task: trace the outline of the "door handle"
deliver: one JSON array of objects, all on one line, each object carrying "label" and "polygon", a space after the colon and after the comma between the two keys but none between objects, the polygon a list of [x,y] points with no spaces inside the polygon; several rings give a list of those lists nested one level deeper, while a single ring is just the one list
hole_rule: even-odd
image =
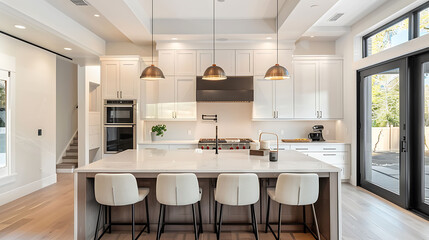
[{"label": "door handle", "polygon": [[324,112],[320,111],[320,118],[323,118],[323,113]]},{"label": "door handle", "polygon": [[122,99],[122,91],[120,91],[120,96]]},{"label": "door handle", "polygon": [[401,152],[406,152],[407,150],[407,145],[406,138],[405,135],[401,141]]}]

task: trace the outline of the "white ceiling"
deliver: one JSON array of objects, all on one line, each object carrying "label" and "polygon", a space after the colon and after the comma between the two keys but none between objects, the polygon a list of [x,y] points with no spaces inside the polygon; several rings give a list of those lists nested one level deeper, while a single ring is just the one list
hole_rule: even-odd
[{"label": "white ceiling", "polygon": [[[69,0],[44,0],[80,24],[84,26],[91,31],[108,42],[113,42],[130,41],[126,37],[103,16],[92,6],[77,6]],[[99,14],[101,17],[94,17],[94,14]]]},{"label": "white ceiling", "polygon": [[[216,8],[216,19],[264,19],[275,18],[276,14],[276,0],[225,0],[221,1],[215,0]],[[179,0],[181,1],[173,0],[154,0],[154,19],[211,19],[213,14],[212,12],[213,8],[213,0]],[[151,0],[138,0],[145,10],[147,15],[151,16]],[[279,8],[280,10],[286,0],[279,0]]]},{"label": "white ceiling", "polygon": [[[345,27],[349,27],[365,16],[369,13],[383,4],[389,0],[340,0],[328,11],[318,20],[314,26],[326,26]],[[332,22],[328,20],[337,13],[343,13],[345,14],[336,21]]]}]

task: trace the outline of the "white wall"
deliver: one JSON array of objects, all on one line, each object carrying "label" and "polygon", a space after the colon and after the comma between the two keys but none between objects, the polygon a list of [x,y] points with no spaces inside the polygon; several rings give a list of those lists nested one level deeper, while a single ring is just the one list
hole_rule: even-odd
[{"label": "white wall", "polygon": [[385,4],[376,9],[361,20],[353,25],[350,32],[336,41],[336,55],[343,55],[344,63],[344,120],[338,121],[336,130],[337,138],[352,143],[351,148],[351,164],[352,168],[351,177],[351,184],[357,184],[357,158],[357,124],[356,119],[357,115],[356,100],[356,86],[357,80],[356,78],[357,70],[369,66],[415,51],[429,47],[429,36],[424,36],[402,44],[366,58],[362,59],[362,44],[361,37],[369,32],[398,17],[418,6],[427,0],[390,0]]},{"label": "white wall", "polygon": [[295,49],[293,54],[296,55],[334,55],[336,54],[336,50],[335,41],[317,41],[310,39],[304,39],[306,38],[298,40],[295,44]]},{"label": "white wall", "polygon": [[60,159],[63,153],[77,129],[78,123],[77,125],[78,110],[76,109],[77,103],[77,65],[67,60],[57,57],[56,64],[56,144],[56,160]]},{"label": "white wall", "polygon": [[[30,193],[43,187],[56,182],[56,72],[56,59],[55,55],[0,34],[0,56],[7,55],[15,58],[15,69],[9,86],[11,87],[11,111],[12,124],[11,134],[12,138],[11,145],[11,152],[12,162],[14,163],[12,171],[16,174],[13,182],[0,186],[0,205]],[[37,136],[37,129],[43,129],[43,136]]]},{"label": "white wall", "polygon": [[[258,131],[276,132],[282,138],[303,138],[307,137],[308,133],[312,131],[311,127],[317,124],[321,124],[325,126],[324,135],[326,139],[334,140],[336,135],[335,131],[336,121],[268,121],[252,121],[252,103],[235,102],[225,103],[216,103],[211,102],[207,103],[197,103],[197,122],[145,122],[143,133],[146,140],[150,140],[150,131],[152,126],[161,123],[166,124],[167,128],[167,132],[164,136],[164,140],[176,140],[180,139],[192,140],[202,138],[215,138],[215,123],[211,122],[204,122],[200,119],[202,114],[218,114],[219,137],[250,137],[254,139],[258,139]],[[188,136],[188,131],[192,132]]]}]

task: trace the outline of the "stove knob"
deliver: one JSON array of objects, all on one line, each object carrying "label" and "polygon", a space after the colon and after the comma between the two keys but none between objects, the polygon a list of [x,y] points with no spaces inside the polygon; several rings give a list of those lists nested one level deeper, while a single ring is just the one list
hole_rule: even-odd
[{"label": "stove knob", "polygon": [[236,149],[239,149],[239,146],[237,146]]},{"label": "stove knob", "polygon": [[245,145],[244,147],[243,145],[243,149],[246,149]]},{"label": "stove knob", "polygon": [[233,147],[230,147],[230,150],[233,150]]},{"label": "stove knob", "polygon": [[206,149],[210,149],[208,145],[206,148]]},{"label": "stove knob", "polygon": [[201,148],[203,151],[205,149],[203,145]]},{"label": "stove knob", "polygon": [[223,148],[219,147],[219,151],[220,150]]}]

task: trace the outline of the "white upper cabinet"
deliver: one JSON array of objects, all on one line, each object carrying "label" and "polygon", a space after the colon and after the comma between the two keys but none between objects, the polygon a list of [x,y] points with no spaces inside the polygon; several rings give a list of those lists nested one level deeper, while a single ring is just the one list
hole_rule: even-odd
[{"label": "white upper cabinet", "polygon": [[235,54],[236,60],[235,58],[236,74],[238,76],[253,76],[253,50],[237,50],[236,49]]},{"label": "white upper cabinet", "polygon": [[[216,50],[216,65],[221,67],[225,72],[227,76],[234,76],[236,75],[235,66],[235,50]],[[205,70],[213,64],[213,50],[198,50],[197,53],[197,73],[198,77],[203,75]]]},{"label": "white upper cabinet", "polygon": [[133,58],[115,58],[115,60],[110,60],[101,59],[101,82],[103,93],[103,99],[138,99],[139,90],[139,61],[136,57],[135,60],[129,60]]},{"label": "white upper cabinet", "polygon": [[294,62],[295,106],[295,118],[304,119],[339,119],[343,118],[343,73],[342,60],[337,58],[317,58],[313,60],[309,59],[309,57],[304,57],[304,61],[299,58]]},{"label": "white upper cabinet", "polygon": [[175,104],[176,102],[175,110],[175,114],[174,119],[196,119],[196,80],[195,76],[177,76],[175,79],[176,92],[175,93]]},{"label": "white upper cabinet", "polygon": [[103,98],[106,99],[118,99],[119,97],[119,90],[120,86],[119,83],[119,61],[103,61],[101,65],[101,74],[102,82]]},{"label": "white upper cabinet", "polygon": [[120,95],[122,99],[136,99],[138,94],[138,92],[139,70],[138,61],[120,61],[120,86],[120,91],[121,91]]},{"label": "white upper cabinet", "polygon": [[174,75],[196,75],[196,51],[194,50],[176,50],[175,53],[175,68]]},{"label": "white upper cabinet", "polygon": [[158,67],[163,71],[164,75],[174,75],[175,73],[175,51],[173,50],[159,50],[158,55]]},{"label": "white upper cabinet", "polygon": [[266,71],[272,66],[277,63],[276,62],[276,51],[274,50],[254,50],[254,75],[257,76],[265,76]]},{"label": "white upper cabinet", "polygon": [[334,119],[338,119],[343,118],[343,89],[342,60],[331,60],[327,61],[321,61],[319,64],[320,73],[319,76],[319,104],[320,118]]},{"label": "white upper cabinet", "polygon": [[274,100],[274,81],[264,79],[264,76],[254,76],[254,94],[253,111],[252,116],[253,114],[253,119],[271,119],[275,117]]},{"label": "white upper cabinet", "polygon": [[294,82],[292,78],[287,79],[283,80],[278,80],[274,81],[275,97],[275,104],[276,118],[283,119],[289,119],[294,118]]},{"label": "white upper cabinet", "polygon": [[158,91],[157,112],[157,119],[174,119],[175,107],[175,77],[173,76],[165,76],[165,79],[164,79],[157,81],[158,83]]},{"label": "white upper cabinet", "polygon": [[312,119],[317,118],[316,100],[317,84],[318,78],[317,74],[318,70],[318,66],[317,62],[309,61],[300,61],[294,63],[294,91],[295,97],[294,101],[295,105],[295,118],[302,119]]}]

